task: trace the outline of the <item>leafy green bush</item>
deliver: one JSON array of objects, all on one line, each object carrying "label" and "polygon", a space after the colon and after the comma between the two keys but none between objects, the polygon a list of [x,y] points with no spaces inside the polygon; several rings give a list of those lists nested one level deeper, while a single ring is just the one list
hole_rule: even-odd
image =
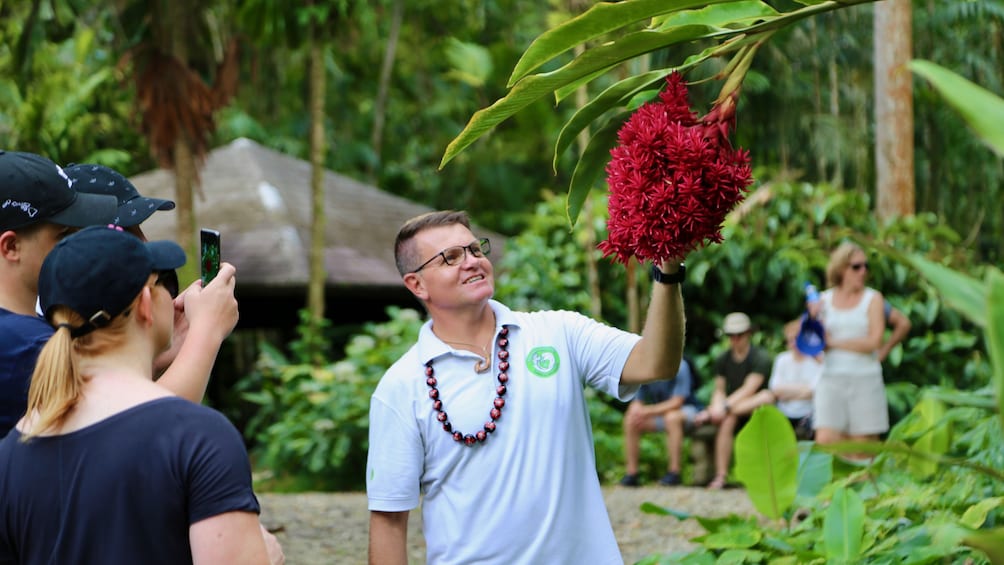
[{"label": "leafy green bush", "polygon": [[[344,351],[344,358],[334,363],[316,366],[299,359],[290,360],[273,346],[264,343],[255,371],[238,384],[246,399],[260,407],[249,423],[245,433],[253,442],[252,454],[256,469],[263,472],[275,488],[335,490],[358,490],[364,487],[364,472],[368,442],[368,413],[370,397],[384,371],[416,341],[422,321],[416,310],[391,307],[386,310],[390,321],[366,324],[361,332],[350,339]],[[291,346],[295,354],[309,355],[318,340],[301,324],[301,335],[307,336]]]}]

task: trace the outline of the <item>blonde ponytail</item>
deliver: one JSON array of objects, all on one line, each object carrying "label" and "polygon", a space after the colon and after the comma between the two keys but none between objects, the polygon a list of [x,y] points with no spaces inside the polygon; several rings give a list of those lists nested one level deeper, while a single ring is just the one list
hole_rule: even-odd
[{"label": "blonde ponytail", "polygon": [[48,431],[58,431],[81,398],[86,378],[78,369],[78,359],[98,355],[121,345],[127,338],[129,316],[136,304],[135,300],[127,310],[113,320],[109,325],[76,338],[71,335],[71,328],[81,327],[85,323],[82,317],[68,308],[60,307],[53,311],[51,318],[55,326],[55,332],[40,352],[29,388],[26,420],[30,424],[22,434],[21,441],[27,441]]}]

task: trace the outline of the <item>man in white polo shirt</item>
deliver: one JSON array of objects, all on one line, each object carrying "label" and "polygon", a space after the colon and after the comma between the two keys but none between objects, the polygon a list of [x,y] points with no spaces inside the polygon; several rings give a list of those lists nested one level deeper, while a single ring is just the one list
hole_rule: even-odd
[{"label": "man in white polo shirt", "polygon": [[683,304],[679,286],[684,270],[680,261],[667,261],[653,271],[656,280],[644,330],[640,337],[571,312],[516,312],[491,299],[494,291],[493,268],[487,257],[491,243],[472,234],[465,212],[439,211],[413,218],[400,229],[395,246],[396,261],[406,287],[422,302],[431,317],[422,329],[417,343],[386,372],[371,399],[367,490],[370,511],[370,564],[407,564],[406,541],[409,511],[421,504],[429,565],[472,563],[499,564],[587,563],[594,565],[623,563],[605,508],[595,465],[585,385],[627,401],[642,383],[675,376],[682,357],[684,328]]}]

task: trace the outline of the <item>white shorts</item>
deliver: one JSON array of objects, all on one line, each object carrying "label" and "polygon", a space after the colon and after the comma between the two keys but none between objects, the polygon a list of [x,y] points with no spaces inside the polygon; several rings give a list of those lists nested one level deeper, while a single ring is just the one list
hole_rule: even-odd
[{"label": "white shorts", "polygon": [[880,434],[889,430],[888,409],[884,385],[881,372],[870,372],[862,375],[822,375],[814,392],[813,401],[814,408],[813,419],[813,428],[817,430],[825,428],[856,436]]}]

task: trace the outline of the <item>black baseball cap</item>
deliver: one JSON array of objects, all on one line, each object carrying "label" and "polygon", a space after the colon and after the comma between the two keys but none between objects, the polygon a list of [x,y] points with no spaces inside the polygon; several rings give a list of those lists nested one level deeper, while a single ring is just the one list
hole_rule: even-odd
[{"label": "black baseball cap", "polygon": [[153,273],[177,269],[186,263],[186,257],[182,248],[171,240],[145,242],[115,226],[96,226],[86,228],[67,237],[58,243],[43,262],[38,283],[40,304],[47,320],[52,321],[51,317],[55,306],[66,306],[88,321],[80,327],[70,329],[73,336],[78,337],[105,325],[129,307]]},{"label": "black baseball cap", "polygon": [[22,228],[43,221],[71,227],[83,227],[110,223],[115,218],[117,203],[114,198],[104,195],[78,193],[71,186],[71,182],[63,170],[49,159],[33,153],[0,150],[0,232]]},{"label": "black baseball cap", "polygon": [[161,210],[167,211],[175,208],[175,201],[146,197],[142,196],[131,182],[118,172],[106,166],[94,164],[70,164],[64,170],[72,182],[75,190],[82,193],[111,195],[117,198],[118,206],[117,216],[112,223],[119,226],[128,227],[140,224],[156,211]]}]

